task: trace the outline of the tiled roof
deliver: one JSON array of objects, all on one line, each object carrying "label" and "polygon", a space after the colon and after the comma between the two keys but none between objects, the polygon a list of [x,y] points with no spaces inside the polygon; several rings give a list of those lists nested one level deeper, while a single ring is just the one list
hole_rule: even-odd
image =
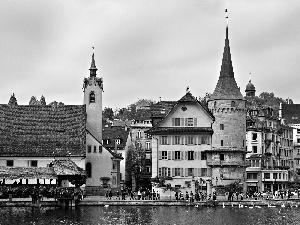
[{"label": "tiled roof", "polygon": [[163,117],[170,112],[170,110],[174,107],[177,102],[178,101],[160,101],[152,106],[151,111],[151,117]]},{"label": "tiled roof", "polygon": [[162,133],[189,133],[198,132],[213,133],[213,129],[210,127],[156,127],[152,128],[145,132],[148,133],[153,134],[153,133],[157,134]]},{"label": "tiled roof", "polygon": [[282,118],[286,120],[286,124],[300,124],[300,104],[282,104]]},{"label": "tiled roof", "polygon": [[124,128],[126,127],[121,127],[111,126],[107,127],[103,127],[103,135],[102,139],[105,140],[109,140],[109,144],[102,143],[105,148],[112,149],[116,148],[115,147],[115,139],[120,139],[120,144],[118,145],[118,149],[124,149],[126,145],[127,140],[129,133],[129,128],[127,129]]},{"label": "tiled roof", "polygon": [[85,175],[85,171],[81,168],[76,165],[72,160],[68,159],[66,160],[55,160],[51,163],[51,167],[14,167],[0,166],[0,179],[8,179],[12,180],[17,179],[57,179],[59,175],[60,176],[71,176],[78,175],[83,176]]},{"label": "tiled roof", "polygon": [[43,157],[48,156],[69,156],[69,152],[73,156],[85,156],[86,126],[86,113],[84,105],[66,105],[57,107],[49,106],[34,105],[18,106],[0,105],[0,156],[39,156]]}]

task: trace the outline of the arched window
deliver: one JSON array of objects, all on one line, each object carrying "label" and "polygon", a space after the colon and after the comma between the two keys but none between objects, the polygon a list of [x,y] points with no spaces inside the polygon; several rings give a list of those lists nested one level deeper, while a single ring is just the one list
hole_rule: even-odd
[{"label": "arched window", "polygon": [[95,103],[95,93],[92,91],[90,94],[90,98],[89,99],[90,101],[88,102],[93,103]]},{"label": "arched window", "polygon": [[231,101],[231,107],[235,107],[236,105],[235,101]]},{"label": "arched window", "polygon": [[87,177],[90,178],[92,177],[92,165],[89,161],[87,164],[86,162],[86,167]]}]

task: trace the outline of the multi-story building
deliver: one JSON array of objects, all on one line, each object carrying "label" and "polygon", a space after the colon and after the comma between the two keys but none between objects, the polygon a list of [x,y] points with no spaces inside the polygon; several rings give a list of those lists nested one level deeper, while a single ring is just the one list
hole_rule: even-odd
[{"label": "multi-story building", "polygon": [[159,102],[154,107],[152,120],[153,127],[146,132],[152,135],[152,178],[158,177],[168,179],[168,183],[173,187],[182,188],[187,188],[191,186],[191,181],[197,179],[210,180],[211,175],[211,171],[206,164],[206,151],[211,149],[212,125],[214,118],[210,111],[198,101],[188,91],[178,102]]},{"label": "multi-story building", "polygon": [[280,120],[275,116],[272,108],[267,106],[263,107],[255,107],[248,109],[247,118],[247,151],[248,149],[247,159],[250,163],[250,166],[246,169],[247,173],[247,191],[251,193],[261,191],[270,191],[272,192],[287,187],[290,179],[289,174],[289,169],[292,151],[290,138],[291,132],[291,128],[280,124]]}]

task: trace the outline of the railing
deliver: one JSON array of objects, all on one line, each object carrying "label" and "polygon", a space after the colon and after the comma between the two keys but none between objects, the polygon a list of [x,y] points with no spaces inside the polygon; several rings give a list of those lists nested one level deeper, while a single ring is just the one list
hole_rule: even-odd
[{"label": "railing", "polygon": [[206,165],[207,164],[209,166],[235,166],[233,165],[240,166],[248,166],[246,167],[250,166],[250,162],[246,161],[220,161],[215,160],[211,161],[207,161]]}]

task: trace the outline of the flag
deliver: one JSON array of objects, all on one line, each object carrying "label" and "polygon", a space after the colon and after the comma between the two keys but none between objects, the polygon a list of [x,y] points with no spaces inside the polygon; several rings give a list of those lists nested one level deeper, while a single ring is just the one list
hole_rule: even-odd
[{"label": "flag", "polygon": [[225,9],[225,12],[227,12],[227,9]]}]

